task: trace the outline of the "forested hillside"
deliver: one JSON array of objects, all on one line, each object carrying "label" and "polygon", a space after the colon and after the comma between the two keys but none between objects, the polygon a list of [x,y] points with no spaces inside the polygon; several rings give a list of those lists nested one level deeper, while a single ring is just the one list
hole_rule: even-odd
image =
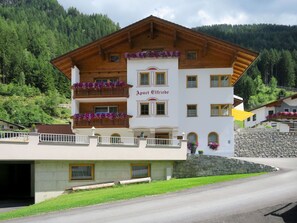
[{"label": "forested hillside", "polygon": [[[50,98],[55,99],[49,95],[55,95],[56,100],[51,103],[55,107],[60,103],[67,102],[66,97],[70,97],[70,82],[56,69],[50,64],[50,60],[68,51],[115,31],[119,29],[119,25],[110,20],[106,15],[97,14],[95,15],[84,15],[74,8],[71,8],[66,11],[56,0],[0,0],[0,98],[0,118],[14,122],[28,125],[35,122],[50,123],[54,121],[53,116],[57,115],[62,118],[57,112],[50,111],[48,106],[42,106],[40,97],[46,101]],[[7,97],[13,95],[15,97]]]},{"label": "forested hillside", "polygon": [[235,86],[235,93],[243,97],[246,101],[247,108],[251,108],[275,99],[277,98],[279,94],[284,94],[284,91],[276,86],[280,86],[284,89],[292,89],[297,88],[297,26],[292,26],[262,24],[258,25],[218,25],[199,27],[193,29],[222,39],[259,52],[260,54],[259,58],[249,70],[246,75],[243,76]]}]

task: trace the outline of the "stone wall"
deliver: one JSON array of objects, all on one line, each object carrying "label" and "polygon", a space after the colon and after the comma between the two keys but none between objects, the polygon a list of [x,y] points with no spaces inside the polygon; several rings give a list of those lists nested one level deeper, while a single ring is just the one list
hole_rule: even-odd
[{"label": "stone wall", "polygon": [[173,173],[173,177],[178,178],[184,178],[204,176],[220,175],[235,174],[248,173],[265,172],[269,172],[277,170],[272,167],[264,165],[249,162],[232,158],[221,157],[217,156],[195,155],[196,156],[190,155],[186,161],[176,161],[174,164]]},{"label": "stone wall", "polygon": [[240,157],[272,157],[270,158],[279,157],[297,157],[297,133],[291,132],[279,132],[275,130],[271,129],[259,128],[247,128],[245,129],[241,129],[235,132],[235,156]]}]

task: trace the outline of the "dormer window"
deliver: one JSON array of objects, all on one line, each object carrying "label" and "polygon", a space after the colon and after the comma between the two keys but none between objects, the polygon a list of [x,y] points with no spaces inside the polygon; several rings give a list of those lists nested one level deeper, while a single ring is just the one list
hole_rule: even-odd
[{"label": "dormer window", "polygon": [[187,51],[186,56],[188,61],[189,60],[196,60],[197,58],[197,51]]},{"label": "dormer window", "polygon": [[115,63],[121,62],[120,61],[120,55],[118,54],[110,54],[109,57],[109,61]]}]

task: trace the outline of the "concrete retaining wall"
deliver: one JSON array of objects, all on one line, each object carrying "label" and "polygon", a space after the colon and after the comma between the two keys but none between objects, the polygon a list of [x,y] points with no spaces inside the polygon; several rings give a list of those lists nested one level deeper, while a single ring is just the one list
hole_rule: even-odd
[{"label": "concrete retaining wall", "polygon": [[189,156],[186,161],[176,161],[174,164],[173,177],[178,178],[184,178],[204,176],[220,175],[233,174],[248,173],[265,172],[269,172],[277,170],[272,167],[259,164],[251,163],[246,161],[234,159],[235,158],[230,158],[215,156],[197,155],[195,156]]},{"label": "concrete retaining wall", "polygon": [[291,132],[279,132],[275,130],[270,129],[258,128],[260,129],[254,128],[256,129],[241,129],[235,133],[235,156],[240,157],[297,157],[297,133]]},{"label": "concrete retaining wall", "polygon": [[[43,201],[50,198],[56,197],[64,193],[66,189],[77,186],[100,183],[104,182],[126,180],[131,179],[131,163],[151,163],[151,178],[154,180],[165,180],[167,177],[166,172],[168,168],[172,169],[172,165],[173,165],[171,161],[153,161],[149,162],[121,161],[75,161],[35,161],[35,203]],[[94,164],[94,180],[70,180],[69,171],[69,164],[84,164],[89,163]]]}]

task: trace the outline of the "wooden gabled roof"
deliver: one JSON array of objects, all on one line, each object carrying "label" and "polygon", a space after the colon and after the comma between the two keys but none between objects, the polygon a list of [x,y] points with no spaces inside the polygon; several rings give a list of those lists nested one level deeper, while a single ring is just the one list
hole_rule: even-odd
[{"label": "wooden gabled roof", "polygon": [[51,63],[70,79],[71,77],[71,68],[76,62],[86,58],[94,54],[104,54],[104,51],[120,43],[127,42],[132,48],[133,42],[133,38],[142,34],[145,32],[149,32],[153,39],[154,31],[155,30],[171,37],[173,46],[174,46],[176,41],[180,38],[194,42],[197,46],[203,50],[211,49],[216,52],[230,58],[230,67],[233,66],[232,84],[235,84],[254,61],[258,57],[258,53],[252,51],[239,46],[216,38],[203,33],[194,31],[190,29],[153,16],[150,16],[146,18],[130,25],[111,34],[78,48],[52,60]]}]

